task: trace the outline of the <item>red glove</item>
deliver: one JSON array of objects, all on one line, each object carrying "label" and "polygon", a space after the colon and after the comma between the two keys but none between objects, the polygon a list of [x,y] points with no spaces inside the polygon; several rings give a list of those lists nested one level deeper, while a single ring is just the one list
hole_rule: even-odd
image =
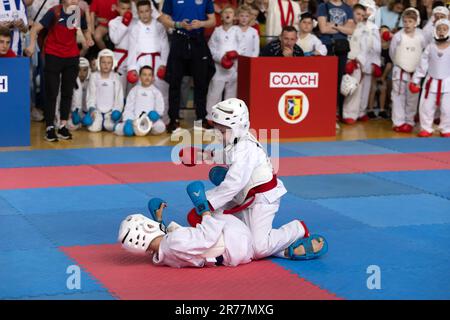
[{"label": "red glove", "polygon": [[183,165],[188,166],[188,167],[195,166],[198,162],[202,160],[202,154],[203,150],[195,147],[184,147],[186,148],[182,148],[179,152],[179,157]]},{"label": "red glove", "polygon": [[372,64],[373,70],[373,74],[376,78],[380,78],[382,75],[382,71],[381,67],[375,64]]},{"label": "red glove", "polygon": [[129,71],[128,70],[127,76],[127,80],[130,84],[134,84],[134,83],[138,82],[139,78],[137,72],[133,70]]},{"label": "red glove", "polygon": [[133,16],[131,11],[126,11],[128,12],[125,12],[122,18],[122,22],[125,26],[129,26],[130,22],[131,23]]},{"label": "red glove", "polygon": [[166,66],[160,66],[157,71],[157,77],[162,80],[164,80],[166,73]]},{"label": "red glove", "polygon": [[412,82],[410,82],[409,85],[409,89],[411,93],[415,94],[419,93],[421,89],[420,86],[417,85]]},{"label": "red glove", "polygon": [[222,59],[221,60],[221,64],[224,69],[228,69],[232,68],[233,64],[233,60],[230,59],[226,56],[228,55],[224,55]]},{"label": "red glove", "polygon": [[187,216],[187,220],[190,226],[195,227],[196,227],[197,224],[201,224],[202,220],[202,216],[198,215],[195,208],[193,208],[188,212]]},{"label": "red glove", "polygon": [[237,59],[239,55],[237,51],[234,50],[232,51],[225,52],[227,53],[225,54],[228,59],[233,60]]},{"label": "red glove", "polygon": [[384,33],[383,31],[382,38],[385,41],[390,41],[392,38],[392,33],[388,31],[385,31]]},{"label": "red glove", "polygon": [[345,68],[345,73],[350,75],[353,74],[354,70],[358,68],[358,65],[356,60],[349,60],[346,65]]}]

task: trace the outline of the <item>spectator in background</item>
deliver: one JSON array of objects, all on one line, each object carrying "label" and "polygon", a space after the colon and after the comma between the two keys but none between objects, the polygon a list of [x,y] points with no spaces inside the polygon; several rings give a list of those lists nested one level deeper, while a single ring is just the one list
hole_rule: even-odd
[{"label": "spectator in background", "polygon": [[0,27],[6,28],[10,30],[11,34],[11,48],[18,56],[22,55],[23,48],[25,45],[24,39],[24,35],[28,30],[28,21],[26,13],[26,6],[22,0],[5,0],[0,2]]},{"label": "spectator in background", "polygon": [[386,6],[382,6],[378,11],[375,18],[375,22],[378,27],[381,27],[382,25],[386,26],[394,33],[398,31],[403,25],[402,23],[401,14],[405,8],[410,6],[404,6],[404,0],[390,0]]},{"label": "spectator in background", "polygon": [[301,12],[300,11],[300,7],[298,3],[290,0],[269,0],[265,33],[269,40],[276,39],[276,37],[282,33],[282,29],[287,26],[293,26],[298,29],[298,25]]},{"label": "spectator in background", "polygon": [[173,32],[165,79],[169,84],[169,112],[170,122],[167,128],[168,133],[172,133],[180,127],[179,123],[180,91],[182,79],[185,74],[189,73],[193,76],[194,84],[194,104],[196,108],[196,112],[197,120],[201,120],[204,128],[210,128],[206,119],[206,99],[209,83],[215,72],[215,66],[209,49],[203,33],[205,28],[210,28],[214,27],[216,23],[213,2],[212,0],[203,0],[201,3],[191,2],[180,3],[176,0],[165,0],[162,11],[162,15],[159,19],[167,29],[172,28],[176,30]]},{"label": "spectator in background", "polygon": [[369,98],[369,110],[368,115],[371,119],[375,114],[373,110],[374,109],[376,92],[379,92],[378,102],[378,106],[380,110],[377,116],[387,120],[389,117],[387,110],[388,98],[390,94],[392,86],[392,78],[391,71],[392,73],[393,64],[391,59],[389,55],[389,49],[390,41],[389,37],[383,38],[385,32],[389,33],[390,31],[387,26],[381,26],[380,30],[381,46],[381,63],[382,75],[380,78],[374,79]]},{"label": "spectator in background", "polygon": [[[46,104],[44,112],[46,125],[46,130],[45,139],[48,141],[58,141],[58,136],[62,139],[71,139],[71,134],[66,126],[70,111],[72,102],[73,90],[76,84],[76,79],[78,75],[79,61],[79,51],[76,40],[77,27],[81,28],[87,40],[88,47],[94,45],[91,35],[88,29],[86,19],[84,13],[80,11],[78,6],[79,0],[62,0],[62,4],[54,7],[46,13],[40,21],[34,23],[30,33],[30,45],[25,50],[26,56],[32,56],[35,51],[37,39],[37,35],[46,27],[48,33],[46,37],[44,50],[45,58],[44,76],[45,80]],[[56,132],[54,125],[57,97],[60,90],[61,92],[60,112],[61,118],[61,125]]]},{"label": "spectator in background", "polygon": [[254,28],[250,27],[251,11],[251,7],[247,5],[242,5],[238,8],[237,13],[239,24],[239,40],[242,44],[242,51],[240,54],[243,56],[251,57],[255,57],[259,56],[260,46],[260,41],[257,30]]},{"label": "spectator in background", "polygon": [[355,27],[352,8],[340,0],[331,0],[328,2],[320,4],[318,11],[318,23],[321,34],[319,38],[326,47],[328,51],[328,55],[338,57],[338,84],[336,89],[338,105],[339,116],[342,117],[342,112],[344,97],[340,92],[339,87],[344,73],[347,60],[347,55],[350,50],[348,39],[348,36],[351,35]]},{"label": "spectator in background", "polygon": [[9,29],[4,27],[0,27],[0,58],[7,58],[16,57],[16,55],[12,49],[10,49],[11,39],[11,35]]},{"label": "spectator in background", "polygon": [[302,50],[296,43],[298,39],[298,33],[296,28],[292,26],[285,26],[282,31],[281,34],[277,40],[274,40],[261,49],[260,56],[285,57],[290,57],[305,56]]},{"label": "spectator in background", "polygon": [[312,14],[308,12],[301,14],[299,30],[300,29],[298,38],[297,45],[299,45],[303,51],[305,56],[327,56],[327,50],[326,46],[322,44],[322,43],[312,32],[315,23],[317,23]]},{"label": "spectator in background", "polygon": [[97,46],[100,50],[106,48],[106,45],[103,39],[108,33],[108,25],[109,21],[113,19],[118,15],[115,9],[116,7],[117,0],[93,0],[90,6],[91,10],[91,21],[97,24],[94,29],[94,38]]}]

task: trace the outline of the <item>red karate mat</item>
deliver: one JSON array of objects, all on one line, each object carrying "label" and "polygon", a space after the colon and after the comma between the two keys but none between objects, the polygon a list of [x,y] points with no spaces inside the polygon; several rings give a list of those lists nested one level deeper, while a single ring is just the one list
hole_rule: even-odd
[{"label": "red karate mat", "polygon": [[[187,169],[182,165],[176,165],[170,162],[144,162],[138,163],[67,166],[19,168],[6,168],[0,169],[0,190],[9,189],[39,188],[54,187],[100,185],[154,182],[206,179],[211,165],[199,165]],[[275,168],[279,167],[278,176],[291,176],[362,173],[371,172],[429,170],[441,170],[450,169],[450,152],[424,152],[422,153],[369,155],[333,156],[295,157],[278,158],[279,164],[274,163]]]},{"label": "red karate mat", "polygon": [[117,244],[64,247],[59,248],[73,259],[86,271],[101,282],[113,295],[120,299],[149,300],[199,300],[207,298],[213,300],[295,300],[299,299],[330,300],[337,300],[341,298],[301,278],[269,260],[263,260],[254,262],[234,268],[228,267],[188,268],[180,269],[163,266],[154,266],[148,256],[137,256],[128,254]]}]

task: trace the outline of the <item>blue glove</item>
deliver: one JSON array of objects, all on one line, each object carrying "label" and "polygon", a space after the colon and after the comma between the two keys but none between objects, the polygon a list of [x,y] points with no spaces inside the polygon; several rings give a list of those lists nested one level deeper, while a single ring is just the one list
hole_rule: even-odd
[{"label": "blue glove", "polygon": [[72,118],[72,122],[74,125],[78,125],[81,121],[81,119],[79,114],[79,110],[78,108],[74,110],[71,114]]},{"label": "blue glove", "polygon": [[200,215],[206,211],[211,211],[208,201],[206,197],[205,189],[204,184],[200,181],[196,181],[191,183],[187,186],[187,192],[195,207],[197,214]]},{"label": "blue glove", "polygon": [[216,186],[220,185],[223,180],[224,180],[228,170],[226,167],[219,166],[215,166],[211,168],[209,172],[209,178],[212,183]]},{"label": "blue glove", "polygon": [[150,111],[148,114],[149,119],[153,122],[155,122],[160,119],[160,115],[155,111],[153,110],[154,111]]},{"label": "blue glove", "polygon": [[96,108],[90,107],[86,115],[84,117],[82,121],[82,123],[84,126],[88,126],[92,125],[93,122],[93,118],[91,117],[91,113],[96,110],[94,109]]},{"label": "blue glove", "polygon": [[134,135],[133,123],[132,120],[127,120],[125,123],[124,128],[123,126],[124,135],[130,137]]},{"label": "blue glove", "polygon": [[165,224],[163,220],[161,218],[161,221],[158,220],[156,215],[156,211],[160,208],[162,203],[166,203],[167,202],[159,198],[152,198],[148,203],[148,208],[152,217],[152,219],[158,222],[161,222],[165,227]]},{"label": "blue glove", "polygon": [[117,110],[113,110],[115,111],[112,111],[111,118],[114,122],[120,121],[119,120],[121,117],[121,112]]},{"label": "blue glove", "polygon": [[314,52],[312,51],[308,51],[310,52],[304,52],[304,56],[313,56],[314,54]]}]

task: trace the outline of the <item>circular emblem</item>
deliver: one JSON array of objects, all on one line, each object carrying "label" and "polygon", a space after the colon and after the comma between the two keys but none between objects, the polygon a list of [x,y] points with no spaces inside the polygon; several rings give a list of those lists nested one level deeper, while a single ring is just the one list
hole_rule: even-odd
[{"label": "circular emblem", "polygon": [[285,92],[280,98],[278,104],[278,109],[280,117],[287,123],[292,124],[297,124],[305,119],[309,111],[309,101],[306,95],[301,91],[296,89],[292,89]]}]

